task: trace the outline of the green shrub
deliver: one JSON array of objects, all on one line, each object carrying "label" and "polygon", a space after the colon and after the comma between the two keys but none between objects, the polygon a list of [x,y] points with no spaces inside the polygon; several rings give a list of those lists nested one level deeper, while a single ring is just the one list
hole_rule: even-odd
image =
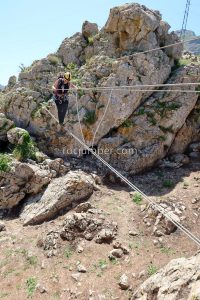
[{"label": "green shrub", "polygon": [[56,55],[50,55],[49,54],[48,59],[50,63],[51,64],[55,66],[59,64],[60,60]]},{"label": "green shrub", "polygon": [[21,161],[28,159],[36,159],[36,148],[34,143],[31,139],[31,138],[28,132],[27,132],[23,134],[23,140],[22,144],[20,144],[16,145],[13,151],[13,155],[16,156],[14,157]]},{"label": "green shrub", "polygon": [[74,249],[70,246],[68,247],[64,250],[64,256],[69,259],[71,258],[71,257],[74,253]]},{"label": "green shrub", "polygon": [[169,133],[174,133],[173,126],[173,125],[168,126],[170,127],[165,127],[161,125],[159,125],[160,131],[161,129],[164,133],[171,132]]},{"label": "green shrub", "polygon": [[158,268],[154,265],[152,263],[148,266],[147,271],[147,272],[149,276],[153,275],[158,272]]},{"label": "green shrub", "polygon": [[11,160],[9,156],[5,154],[0,153],[0,171],[7,172],[10,170],[10,166]]},{"label": "green shrub", "polygon": [[[74,63],[70,63],[66,66],[65,71],[69,71],[71,73],[72,79],[71,81],[77,86],[82,86],[82,80],[79,73],[79,69],[77,65]],[[84,91],[82,91],[78,90],[78,94],[82,94],[78,96],[81,97],[84,93]]]},{"label": "green shrub", "polygon": [[88,39],[88,43],[89,45],[93,45],[94,41],[94,37],[93,36],[89,36]]},{"label": "green shrub", "polygon": [[138,204],[137,205],[141,204],[142,200],[142,195],[138,193],[136,193],[133,197],[132,199],[134,203]]},{"label": "green shrub", "polygon": [[83,121],[85,124],[89,124],[91,125],[95,123],[96,119],[96,111],[94,110],[90,110],[88,108],[83,119]]},{"label": "green shrub", "polygon": [[159,136],[158,139],[161,141],[165,141],[166,139],[166,137],[162,135],[163,136]]},{"label": "green shrub", "polygon": [[33,294],[36,289],[37,282],[36,278],[32,277],[29,277],[26,282],[28,296],[29,297],[27,298],[32,297]]},{"label": "green shrub", "polygon": [[168,180],[164,180],[163,183],[163,187],[169,188],[173,187],[173,182],[171,180],[167,179]]},{"label": "green shrub", "polygon": [[129,128],[133,126],[134,124],[134,122],[132,120],[128,119],[124,121],[121,126],[124,128]]},{"label": "green shrub", "polygon": [[21,73],[22,72],[29,72],[32,68],[32,66],[30,66],[26,67],[25,65],[21,63],[19,67]]}]

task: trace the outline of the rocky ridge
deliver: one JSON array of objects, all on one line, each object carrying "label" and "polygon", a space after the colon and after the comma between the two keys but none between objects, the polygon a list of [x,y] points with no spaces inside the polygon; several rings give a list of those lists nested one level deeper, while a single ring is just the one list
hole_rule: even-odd
[{"label": "rocky ridge", "polygon": [[[35,61],[30,67],[26,68],[20,73],[18,83],[12,78],[5,92],[1,93],[1,111],[18,126],[25,128],[35,137],[39,148],[47,154],[62,157],[67,153],[76,155],[81,152],[82,147],[69,135],[67,131],[63,134],[58,134],[56,121],[47,113],[46,108],[56,116],[55,104],[51,101],[51,86],[56,78],[58,73],[67,69],[71,71],[74,78],[74,82],[82,87],[100,88],[113,86],[113,90],[78,90],[78,97],[79,112],[84,139],[89,146],[95,145],[106,160],[120,169],[125,168],[127,172],[136,173],[153,165],[168,154],[171,148],[175,149],[176,138],[181,135],[181,131],[186,125],[188,119],[197,118],[198,110],[197,104],[198,94],[191,94],[180,92],[160,91],[153,93],[148,87],[146,92],[135,91],[130,87],[135,85],[171,83],[183,83],[199,81],[199,66],[195,65],[182,68],[172,72],[172,68],[177,64],[177,60],[181,57],[182,47],[178,46],[145,54],[139,53],[160,46],[178,41],[178,37],[173,33],[168,33],[170,26],[163,21],[159,12],[150,10],[144,6],[137,4],[127,4],[122,6],[111,9],[109,17],[104,27],[99,32],[97,25],[87,21],[83,24],[82,32],[64,40],[56,53],[50,54],[45,58],[39,61]],[[76,96],[73,91],[70,96],[70,105],[66,128],[70,129],[75,135],[82,139],[82,135],[77,117]],[[187,148],[188,144],[199,139],[199,117],[197,122],[189,122],[196,125],[182,148]],[[116,90],[114,88],[127,85],[126,89]],[[186,90],[194,90],[195,87],[187,86]]]}]

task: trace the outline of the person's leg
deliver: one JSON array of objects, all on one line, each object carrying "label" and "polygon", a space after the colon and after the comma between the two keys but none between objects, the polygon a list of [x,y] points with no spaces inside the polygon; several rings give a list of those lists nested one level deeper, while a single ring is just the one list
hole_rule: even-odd
[{"label": "person's leg", "polygon": [[59,122],[60,124],[63,123],[62,118],[62,103],[59,102],[61,101],[55,101],[57,107],[58,115]]},{"label": "person's leg", "polygon": [[62,116],[61,119],[63,124],[64,121],[68,106],[68,99],[67,98],[63,101],[62,106],[62,113],[61,111]]}]

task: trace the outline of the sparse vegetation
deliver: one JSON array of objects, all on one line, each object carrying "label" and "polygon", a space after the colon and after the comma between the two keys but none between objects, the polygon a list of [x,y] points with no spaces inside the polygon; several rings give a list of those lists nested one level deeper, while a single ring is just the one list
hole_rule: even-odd
[{"label": "sparse vegetation", "polygon": [[26,282],[27,294],[28,298],[33,296],[33,294],[36,288],[37,282],[36,278],[32,277],[29,277]]},{"label": "sparse vegetation", "polygon": [[22,139],[22,143],[15,146],[14,151],[13,149],[13,154],[15,157],[16,158],[21,161],[28,159],[36,159],[36,149],[35,145],[30,136],[28,132],[27,132],[23,134]]},{"label": "sparse vegetation", "polygon": [[165,127],[161,125],[159,125],[160,130],[161,130],[165,133],[169,132],[170,133],[174,133],[173,126],[174,125],[171,125],[167,127]]},{"label": "sparse vegetation", "polygon": [[68,246],[64,251],[64,256],[65,258],[70,259],[72,256],[74,252],[73,248],[70,246]]},{"label": "sparse vegetation", "polygon": [[134,194],[132,199],[134,203],[137,203],[135,204],[140,205],[142,201],[142,195],[139,193],[135,193],[137,194]]},{"label": "sparse vegetation", "polygon": [[37,265],[37,256],[29,256],[31,257],[27,257],[27,261],[30,265],[35,266]]},{"label": "sparse vegetation", "polygon": [[0,292],[0,299],[2,299],[10,295],[9,294],[8,292],[7,292]]},{"label": "sparse vegetation", "polygon": [[158,272],[158,268],[154,265],[152,263],[148,266],[147,271],[148,275],[151,276],[157,273]]},{"label": "sparse vegetation", "polygon": [[96,276],[97,275],[99,277],[101,277],[103,272],[107,267],[107,261],[104,259],[99,259],[97,263],[93,265],[95,270],[97,270]]},{"label": "sparse vegetation", "polygon": [[48,59],[50,63],[51,64],[55,66],[59,64],[60,62],[60,60],[58,56],[54,55],[50,55],[49,54]]},{"label": "sparse vegetation", "polygon": [[157,120],[155,118],[155,114],[152,112],[147,112],[148,119],[152,126],[153,124],[155,126],[157,124]]},{"label": "sparse vegetation", "polygon": [[94,37],[93,36],[89,36],[87,40],[88,40],[88,44],[91,45],[93,45],[94,41]]},{"label": "sparse vegetation", "polygon": [[[74,63],[69,63],[66,67],[66,71],[69,71],[70,72],[72,77],[71,81],[77,86],[81,86],[82,84],[82,80],[79,74],[79,70],[78,66]],[[82,90],[78,90],[78,94],[80,98],[83,94],[84,96],[84,91]]]},{"label": "sparse vegetation", "polygon": [[0,173],[1,171],[5,172],[8,172],[10,170],[11,166],[11,158],[6,154],[4,154],[0,153]]},{"label": "sparse vegetation", "polygon": [[121,126],[124,128],[129,128],[133,126],[134,124],[134,122],[132,120],[128,119],[124,121]]},{"label": "sparse vegetation", "polygon": [[86,109],[86,112],[84,117],[83,120],[84,123],[87,124],[91,125],[95,123],[96,119],[96,110],[92,110]]},{"label": "sparse vegetation", "polygon": [[164,247],[164,246],[160,248],[160,251],[164,254],[165,254],[169,256],[175,254],[175,251],[172,249],[168,247]]},{"label": "sparse vegetation", "polygon": [[31,70],[31,69],[30,65],[29,67],[26,67],[22,62],[19,66],[20,72],[27,72]]},{"label": "sparse vegetation", "polygon": [[166,137],[162,135],[163,136],[159,136],[158,139],[161,141],[165,141],[166,139]]},{"label": "sparse vegetation", "polygon": [[169,179],[167,179],[163,181],[163,187],[169,188],[173,187],[173,182]]},{"label": "sparse vegetation", "polygon": [[145,113],[145,108],[144,107],[140,107],[138,111],[137,110],[136,115],[140,116],[138,115],[144,115]]}]

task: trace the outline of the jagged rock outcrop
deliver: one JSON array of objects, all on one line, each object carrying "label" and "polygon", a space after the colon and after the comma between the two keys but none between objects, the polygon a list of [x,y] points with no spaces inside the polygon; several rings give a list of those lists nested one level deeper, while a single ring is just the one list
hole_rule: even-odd
[{"label": "jagged rock outcrop", "polygon": [[63,239],[70,241],[80,238],[84,238],[88,240],[95,239],[95,242],[100,244],[103,243],[111,243],[116,236],[118,227],[116,222],[105,221],[105,217],[103,213],[95,209],[89,209],[85,212],[75,213],[67,216],[63,224],[63,227],[60,234]]},{"label": "jagged rock outcrop", "polygon": [[182,299],[189,300],[199,299],[200,295],[200,289],[199,291],[200,284],[200,280],[199,276],[200,272],[200,254],[198,254],[190,258],[179,258],[173,260],[156,274],[152,276],[143,283],[134,294],[130,300],[154,300],[152,299],[161,300],[178,300]]},{"label": "jagged rock outcrop", "polygon": [[[51,99],[51,87],[58,73],[67,69],[72,72],[72,76],[80,86],[95,88],[90,90],[79,90],[77,94],[73,91],[70,95],[69,112],[66,129],[72,132],[90,146],[96,145],[104,158],[115,166],[128,172],[136,173],[155,164],[157,160],[164,158],[169,152],[174,153],[180,152],[178,147],[185,150],[190,142],[194,141],[194,135],[199,134],[199,125],[193,121],[193,115],[197,115],[197,106],[198,93],[191,94],[179,92],[166,91],[153,93],[153,89],[157,89],[156,84],[169,83],[199,82],[200,72],[199,67],[195,65],[171,73],[173,65],[181,57],[182,45],[177,45],[172,48],[145,53],[139,52],[179,41],[176,33],[168,33],[170,26],[163,21],[159,12],[151,10],[142,5],[136,4],[126,4],[112,9],[104,27],[99,32],[96,24],[87,22],[83,24],[82,32],[64,40],[56,53],[49,55],[40,61],[36,61],[29,67],[23,69],[19,76],[19,82],[9,88],[1,95],[4,105],[1,110],[20,127],[27,129],[35,137],[39,148],[50,155],[62,157],[68,154],[79,156],[83,148],[72,138],[67,130],[63,133],[58,133],[56,121],[52,117],[47,110],[57,117],[56,107]],[[179,143],[183,132],[186,127],[191,127],[183,143]],[[142,86],[149,84],[154,86],[145,88],[147,91],[140,91]],[[195,87],[187,86],[187,90],[194,90]],[[77,110],[79,111],[81,126],[78,119]],[[137,84],[137,92],[132,89]]]},{"label": "jagged rock outcrop", "polygon": [[56,215],[61,210],[69,206],[74,202],[75,202],[87,199],[93,192],[93,187],[94,181],[92,176],[88,175],[83,172],[79,171],[70,171],[68,174],[59,178],[53,179],[44,192],[35,196],[30,197],[26,202],[23,208],[20,215],[21,219],[25,225],[31,225],[40,223],[44,221],[48,220]]},{"label": "jagged rock outcrop", "polygon": [[64,165],[62,159],[57,159],[53,161],[47,158],[43,163],[39,165],[34,162],[28,163],[23,163],[12,159],[10,170],[6,172],[0,172],[0,209],[4,209],[11,208],[15,206],[23,199],[29,195],[35,195],[43,191],[45,187],[49,184],[52,179],[57,176],[63,175],[68,172],[69,169]]},{"label": "jagged rock outcrop", "polygon": [[97,34],[98,32],[98,25],[96,23],[92,23],[87,21],[85,21],[82,26],[82,34],[87,40],[90,36],[91,37]]},{"label": "jagged rock outcrop", "polygon": [[0,113],[0,141],[6,141],[7,139],[7,133],[13,126],[14,124],[15,123],[7,118],[6,117],[3,113]]},{"label": "jagged rock outcrop", "polygon": [[[195,54],[195,55],[199,55],[200,53],[200,36],[199,39],[194,40],[186,43],[184,45],[184,49],[187,51],[189,51]],[[185,33],[185,39],[190,40],[188,39],[198,38],[198,36],[196,36],[195,32],[190,30],[186,30]],[[177,30],[177,31],[174,32],[179,36],[181,36],[181,30]]]}]

